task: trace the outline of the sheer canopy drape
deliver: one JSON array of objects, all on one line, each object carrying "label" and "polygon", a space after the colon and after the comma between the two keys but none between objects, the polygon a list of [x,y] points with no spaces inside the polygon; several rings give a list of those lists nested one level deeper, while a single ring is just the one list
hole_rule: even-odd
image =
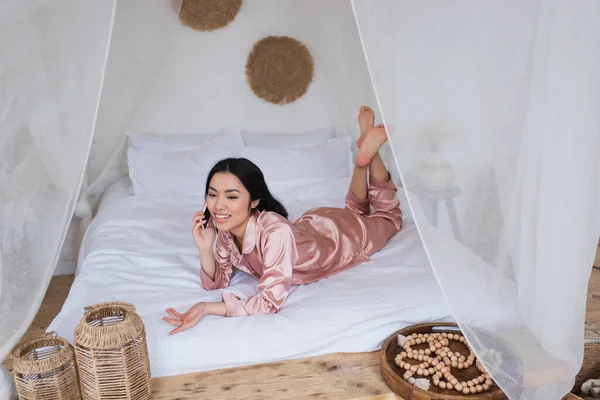
[{"label": "sheer canopy drape", "polygon": [[0,6],[0,298],[0,359],[4,359],[16,341],[22,336],[35,315],[54,271],[78,194],[86,164],[93,132],[110,37],[115,2],[60,0],[50,2],[27,0],[4,0]]},{"label": "sheer canopy drape", "polygon": [[[394,155],[407,186],[421,236],[442,289],[459,324],[488,370],[511,399],[558,399],[572,388],[572,380],[581,365],[586,292],[599,231],[594,218],[598,202],[598,161],[600,146],[600,3],[593,1],[440,1],[418,2],[398,0],[353,0],[355,14],[379,105],[389,131]],[[503,305],[503,315],[490,315],[477,299],[486,299]],[[434,204],[436,197],[442,201],[437,209]],[[451,205],[447,212],[443,202]]]}]

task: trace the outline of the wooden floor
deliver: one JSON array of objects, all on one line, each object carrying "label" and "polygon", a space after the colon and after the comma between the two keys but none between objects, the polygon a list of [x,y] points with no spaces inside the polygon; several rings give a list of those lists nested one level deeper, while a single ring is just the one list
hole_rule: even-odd
[{"label": "wooden floor", "polygon": [[[378,352],[370,353],[338,354],[272,363],[240,368],[190,374],[173,377],[157,378],[152,379],[153,399],[193,399],[202,398],[218,400],[223,399],[304,399],[309,398],[332,399],[374,399],[378,400],[393,399],[401,400],[389,390],[380,376]],[[73,280],[73,276],[58,276],[53,278],[41,308],[25,336],[36,336],[42,334],[60,310]],[[588,290],[587,321],[600,327],[600,270],[594,269]],[[4,363],[10,370],[12,365],[11,359],[7,359]]]}]

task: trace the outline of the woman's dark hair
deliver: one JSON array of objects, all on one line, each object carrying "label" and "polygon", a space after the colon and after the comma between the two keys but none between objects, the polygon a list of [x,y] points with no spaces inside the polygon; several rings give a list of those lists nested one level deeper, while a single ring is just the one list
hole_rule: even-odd
[{"label": "woman's dark hair", "polygon": [[216,163],[211,170],[208,175],[206,183],[205,196],[207,195],[212,177],[217,173],[222,172],[228,172],[233,174],[239,179],[250,194],[251,201],[260,200],[256,208],[260,211],[270,211],[278,213],[287,219],[288,213],[284,206],[277,200],[273,197],[268,188],[262,172],[259,167],[247,159],[243,158],[227,158]]}]

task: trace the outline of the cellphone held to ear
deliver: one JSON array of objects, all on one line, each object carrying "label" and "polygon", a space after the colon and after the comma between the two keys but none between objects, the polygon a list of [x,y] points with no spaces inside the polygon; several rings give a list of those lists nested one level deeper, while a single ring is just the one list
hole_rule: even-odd
[{"label": "cellphone held to ear", "polygon": [[210,218],[210,214],[207,211],[207,204],[205,204],[203,210],[202,210],[204,214],[203,222],[201,226],[202,230],[205,230],[208,224],[209,218]]}]

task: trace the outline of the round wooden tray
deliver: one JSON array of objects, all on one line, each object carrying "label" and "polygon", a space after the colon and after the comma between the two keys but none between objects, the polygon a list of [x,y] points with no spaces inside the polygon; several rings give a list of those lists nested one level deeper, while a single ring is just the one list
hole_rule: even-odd
[{"label": "round wooden tray", "polygon": [[[442,327],[446,326],[456,328],[457,324],[447,323],[428,323],[407,327],[394,333],[383,344],[380,355],[380,371],[384,380],[390,389],[406,400],[507,400],[507,396],[495,385],[485,392],[472,394],[462,394],[454,390],[442,389],[432,384],[427,391],[416,387],[405,380],[403,376],[405,370],[397,366],[394,360],[396,356],[402,349],[397,342],[397,335],[401,334],[405,336],[416,333],[431,333],[433,327]],[[470,367],[462,370],[454,369],[452,372],[457,379],[466,381],[475,378],[481,374],[474,364]],[[449,346],[451,350],[460,352],[464,354],[468,353],[467,347],[461,343],[452,340]],[[458,330],[448,329],[447,333],[460,333]],[[426,348],[425,344],[412,347],[417,349]],[[418,363],[414,360],[404,359],[408,362]],[[434,332],[444,332],[442,329]]]}]

